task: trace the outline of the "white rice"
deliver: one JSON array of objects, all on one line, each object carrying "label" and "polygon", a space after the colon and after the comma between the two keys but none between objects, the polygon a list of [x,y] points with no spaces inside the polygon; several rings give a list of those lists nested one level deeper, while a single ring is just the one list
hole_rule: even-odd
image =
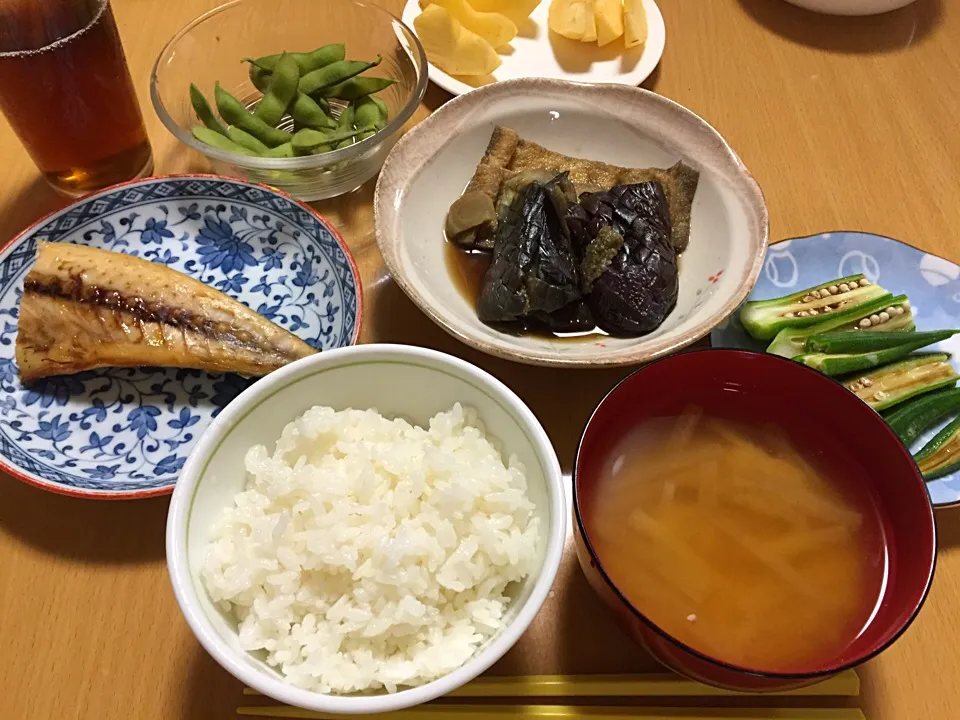
[{"label": "white rice", "polygon": [[259,651],[294,686],[325,693],[342,693],[423,684],[461,667],[501,626],[508,603],[507,588],[536,569],[539,521],[528,495],[523,466],[513,457],[506,466],[472,410],[457,405],[431,419],[428,430],[382,416],[376,412],[315,407],[285,427],[272,456],[263,445],[247,452],[248,484],[214,526],[201,576],[212,600],[238,619],[240,644],[246,651]]}]

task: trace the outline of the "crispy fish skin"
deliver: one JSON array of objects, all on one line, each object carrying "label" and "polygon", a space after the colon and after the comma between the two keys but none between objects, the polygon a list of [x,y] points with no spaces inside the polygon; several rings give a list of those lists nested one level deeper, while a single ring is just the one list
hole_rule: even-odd
[{"label": "crispy fish skin", "polygon": [[65,243],[42,242],[38,242],[36,262],[24,281],[16,343],[16,359],[23,382],[52,375],[68,374],[101,367],[131,367],[148,366],[189,368],[254,376],[264,375],[295,360],[318,352],[311,346],[225,294],[161,264],[119,253]]}]

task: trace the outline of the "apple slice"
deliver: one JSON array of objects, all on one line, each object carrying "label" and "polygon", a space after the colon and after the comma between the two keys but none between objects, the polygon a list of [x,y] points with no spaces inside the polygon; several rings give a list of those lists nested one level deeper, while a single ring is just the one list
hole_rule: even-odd
[{"label": "apple slice", "polygon": [[626,48],[631,48],[645,43],[648,33],[647,17],[643,4],[643,0],[623,0],[624,22],[624,40]]},{"label": "apple slice", "polygon": [[500,13],[508,17],[518,26],[522,25],[524,21],[528,18],[535,8],[539,5],[541,0],[468,0],[474,9],[483,12],[491,12]]},{"label": "apple slice", "polygon": [[572,40],[585,40],[588,24],[587,20],[588,4],[588,0],[552,0],[549,11],[548,22],[549,29],[562,36]]},{"label": "apple slice", "polygon": [[475,76],[489,74],[502,64],[500,57],[489,43],[477,34],[465,28],[445,9],[433,3],[414,19],[414,27],[430,62],[451,75]]},{"label": "apple slice", "polygon": [[595,0],[595,17],[598,46],[604,46],[622,36],[624,31],[623,16],[623,6],[620,0]]},{"label": "apple slice", "polygon": [[424,9],[432,4],[437,5],[447,10],[455,20],[461,23],[463,27],[479,35],[495,48],[507,45],[517,34],[517,27],[515,23],[503,14],[492,12],[481,12],[476,10],[465,0],[420,0],[420,6]]}]

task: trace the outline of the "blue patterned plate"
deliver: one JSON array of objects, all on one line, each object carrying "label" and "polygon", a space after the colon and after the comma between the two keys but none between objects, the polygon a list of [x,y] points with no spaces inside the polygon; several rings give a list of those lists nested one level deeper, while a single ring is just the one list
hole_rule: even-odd
[{"label": "blue patterned plate", "polygon": [[100,498],[138,498],[171,492],[179,471],[198,436],[226,404],[251,382],[237,376],[176,369],[108,369],[45,379],[25,386],[20,381],[14,357],[18,310],[24,278],[33,264],[37,239],[76,243],[129,254],[162,263],[233,296],[319,349],[328,350],[357,342],[363,305],[358,272],[346,245],[334,229],[314,210],[270,188],[207,174],[138,180],[93,194],[38,222],[13,239],[0,253],[0,469],[31,484],[69,495]]},{"label": "blue patterned plate", "polygon": [[[895,294],[908,294],[919,330],[928,330],[960,327],[960,266],[891,238],[860,232],[833,232],[780,242],[769,247],[761,274],[749,299],[766,299],[788,294],[833,278],[862,273]],[[738,314],[733,314],[711,333],[711,344],[716,347],[735,347],[763,350],[766,344],[752,340],[739,323]],[[960,503],[960,472],[928,483],[932,503],[939,507]],[[954,354],[954,362],[960,358],[960,335],[934,347]],[[921,437],[911,449],[916,451],[946,422]]]}]

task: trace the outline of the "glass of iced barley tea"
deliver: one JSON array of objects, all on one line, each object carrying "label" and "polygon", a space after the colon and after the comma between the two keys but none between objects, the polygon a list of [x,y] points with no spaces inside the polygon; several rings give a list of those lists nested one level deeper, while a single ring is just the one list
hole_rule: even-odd
[{"label": "glass of iced barley tea", "polygon": [[152,170],[152,153],[110,5],[106,0],[0,0],[0,108],[49,183],[61,193],[74,196],[147,174]]}]

